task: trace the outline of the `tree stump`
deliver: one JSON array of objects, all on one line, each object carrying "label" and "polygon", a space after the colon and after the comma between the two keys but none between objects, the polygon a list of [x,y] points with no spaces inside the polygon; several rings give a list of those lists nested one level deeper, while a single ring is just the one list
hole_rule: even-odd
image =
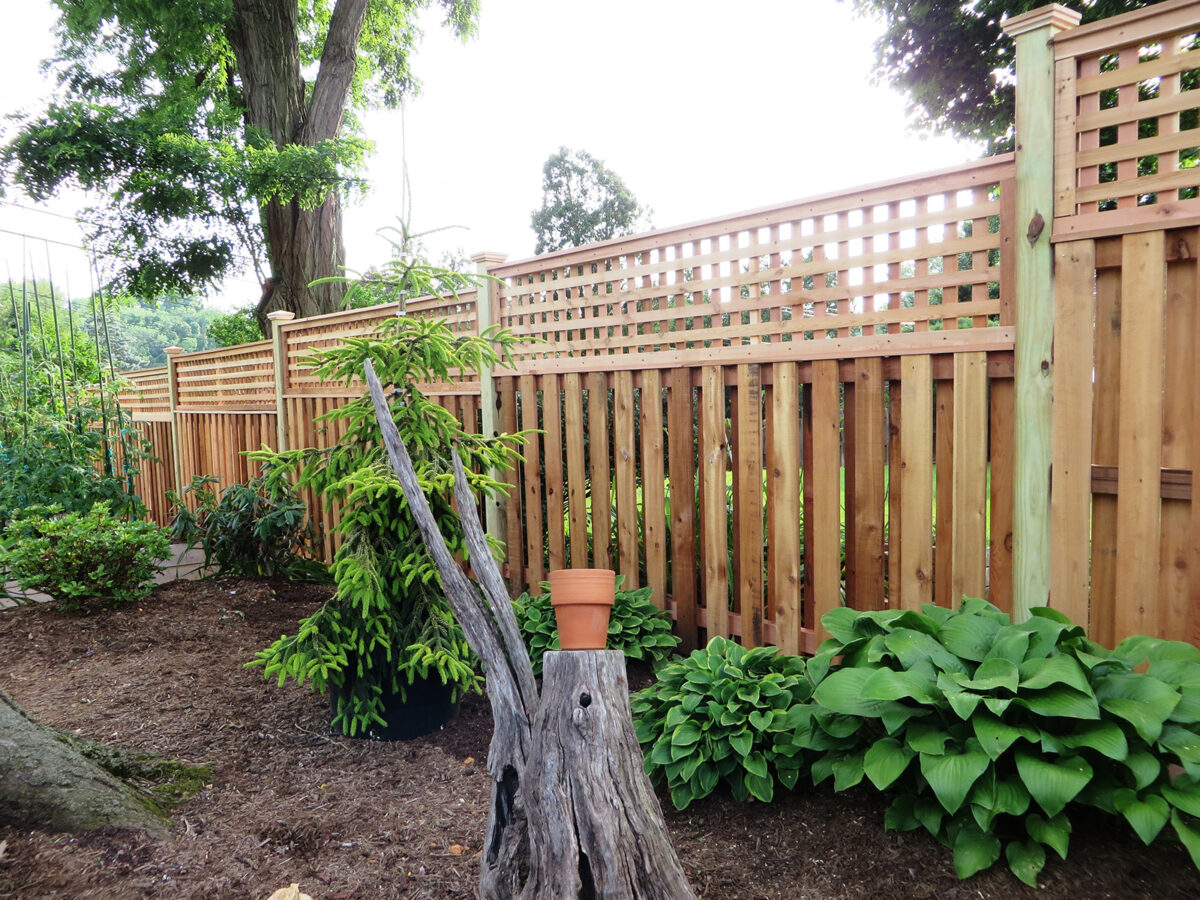
[{"label": "tree stump", "polygon": [[533,739],[523,779],[530,836],[530,877],[521,896],[528,898],[693,898],[692,893],[663,821],[660,805],[642,765],[642,752],[632,725],[625,659],[620,651],[603,650],[546,652],[544,659],[542,698],[533,723]]},{"label": "tree stump", "polygon": [[560,900],[694,898],[669,838],[656,797],[644,772],[641,749],[633,730],[624,657],[619,651],[562,651],[544,656],[543,696],[539,697],[530,662],[502,577],[490,551],[460,457],[452,452],[456,500],[477,585],[470,582],[444,542],[370,360],[363,369],[385,446],[416,523],[441,575],[443,588],[468,641],[484,665],[495,727],[487,761],[494,783],[481,862],[480,895],[483,900]]}]

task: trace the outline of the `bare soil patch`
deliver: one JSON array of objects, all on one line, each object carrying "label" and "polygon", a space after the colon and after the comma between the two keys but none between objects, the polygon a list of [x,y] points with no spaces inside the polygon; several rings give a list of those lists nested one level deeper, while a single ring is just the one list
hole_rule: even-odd
[{"label": "bare soil patch", "polygon": [[[0,898],[263,898],[294,881],[317,900],[474,897],[489,783],[484,764],[492,726],[486,698],[468,697],[458,718],[441,732],[409,742],[379,743],[330,735],[326,699],[290,684],[280,688],[243,664],[265,643],[288,631],[320,602],[326,589],[283,582],[223,579],[167,584],[135,608],[75,616],[44,605],[0,612],[0,684],[39,721],[89,738],[214,767],[210,785],[174,811],[174,831],[163,840],[122,832],[74,836],[0,828],[7,847],[0,861]],[[1200,897],[1200,877],[1180,847],[1166,844],[1145,848],[1124,824],[1102,817],[1078,823],[1067,862],[1050,861],[1036,894],[1000,867],[962,883],[953,872],[949,852],[923,834],[892,834],[882,830],[887,800],[866,789],[837,794],[807,787],[766,806],[718,796],[665,816],[697,895],[718,900],[793,898],[1189,898]]]}]

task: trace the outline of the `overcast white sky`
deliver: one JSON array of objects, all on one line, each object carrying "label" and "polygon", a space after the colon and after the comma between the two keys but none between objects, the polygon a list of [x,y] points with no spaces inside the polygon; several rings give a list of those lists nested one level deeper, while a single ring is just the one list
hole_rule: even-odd
[{"label": "overcast white sky", "polygon": [[[463,45],[430,20],[414,66],[425,87],[404,112],[369,112],[363,121],[377,148],[366,169],[373,192],[346,209],[347,260],[360,270],[387,257],[388,247],[375,230],[395,222],[402,209],[402,161],[406,151],[412,191],[412,225],[418,231],[453,225],[464,227],[429,237],[431,249],[495,250],[516,258],[532,255],[531,211],[540,204],[542,163],[561,146],[589,151],[618,173],[662,227],[965,162],[978,156],[978,148],[946,139],[924,139],[907,132],[902,97],[870,82],[878,24],[852,15],[849,5],[831,0],[644,0],[482,0],[480,34]],[[53,8],[48,0],[28,0],[8,10],[0,46],[0,115],[27,107],[49,91],[38,75],[38,62],[52,52]],[[0,209],[0,258],[19,279],[23,242],[5,230],[78,243],[79,231],[70,219],[14,208],[30,202],[12,194]],[[53,247],[57,283],[70,274],[73,294],[86,287],[82,253]],[[227,309],[257,299],[257,286],[245,276],[230,280],[212,303]],[[78,198],[64,198],[42,208],[68,218],[78,210]],[[44,244],[25,241],[40,272],[46,266]]]}]

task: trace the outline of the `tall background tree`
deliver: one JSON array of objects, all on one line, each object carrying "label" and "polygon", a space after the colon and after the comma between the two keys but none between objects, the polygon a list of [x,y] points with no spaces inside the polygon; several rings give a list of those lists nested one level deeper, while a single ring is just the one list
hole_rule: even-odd
[{"label": "tall background tree", "polygon": [[[908,96],[910,113],[917,128],[983,142],[989,155],[1012,149],[1014,117],[1013,44],[1001,31],[1001,20],[1047,4],[1048,0],[919,0],[851,0],[858,12],[882,17],[887,28],[874,46],[880,67],[876,75]],[[1157,0],[1058,0],[1064,5],[1081,12],[1084,23],[1161,2]]]},{"label": "tall background tree", "polygon": [[543,205],[532,213],[531,225],[537,237],[535,252],[539,254],[630,234],[649,226],[650,209],[640,205],[622,179],[602,162],[584,151],[573,151],[563,147],[546,161],[543,168]]},{"label": "tall background tree", "polygon": [[234,270],[253,265],[264,288],[256,313],[264,326],[266,312],[286,308],[303,317],[338,309],[345,287],[335,280],[309,287],[317,279],[340,274],[343,261],[341,194],[362,184],[353,175],[369,145],[363,140],[355,112],[374,105],[394,107],[420,86],[410,67],[410,55],[421,34],[416,18],[424,7],[440,6],[446,27],[465,39],[477,25],[478,0],[91,0],[54,0],[60,11],[57,56],[46,64],[60,84],[56,98],[46,112],[26,118],[2,152],[3,174],[40,200],[67,186],[81,187],[104,198],[92,215],[90,242],[94,248],[124,259],[115,286],[148,298],[170,289],[193,293]]}]

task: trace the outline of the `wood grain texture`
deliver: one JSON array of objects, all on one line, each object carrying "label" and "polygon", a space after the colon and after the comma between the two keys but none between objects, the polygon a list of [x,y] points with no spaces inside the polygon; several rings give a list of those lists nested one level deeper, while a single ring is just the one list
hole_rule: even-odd
[{"label": "wood grain texture", "polygon": [[681,650],[687,652],[697,647],[697,567],[696,546],[697,524],[696,501],[696,455],[694,398],[690,372],[684,368],[667,371],[668,399],[668,444],[671,518],[671,590],[676,612],[676,632],[681,639]]},{"label": "wood grain texture", "polygon": [[729,566],[727,536],[726,490],[727,486],[727,443],[725,417],[725,389],[722,368],[710,365],[702,370],[700,399],[701,539],[703,572],[702,587],[705,604],[707,638],[729,635]]},{"label": "wood grain texture", "polygon": [[634,390],[632,372],[626,370],[615,373],[613,384],[613,416],[614,426],[613,439],[614,477],[617,521],[618,573],[625,575],[624,589],[635,589],[640,586],[639,561],[639,520],[637,504],[637,439]]},{"label": "wood grain texture", "polygon": [[735,533],[735,543],[739,560],[737,590],[742,621],[742,643],[749,648],[763,644],[764,594],[763,457],[763,424],[761,370],[758,365],[743,364],[737,367],[738,403],[736,434],[738,449],[735,490],[735,505],[740,511]]},{"label": "wood grain texture", "polygon": [[664,608],[667,597],[667,551],[668,539],[666,515],[664,431],[662,386],[660,372],[656,369],[647,369],[642,374],[641,405],[641,419],[642,499],[644,527],[642,544],[645,560],[647,583],[653,590],[651,600],[660,608]]},{"label": "wood grain texture", "polygon": [[952,604],[957,605],[965,597],[985,597],[986,591],[987,426],[988,418],[986,360],[985,354],[957,354],[955,358],[953,507],[953,524],[954,534],[952,550],[951,591]]},{"label": "wood grain texture", "polygon": [[564,376],[564,423],[567,463],[566,475],[567,487],[566,491],[570,534],[570,566],[574,568],[588,568],[587,478],[582,385],[581,374],[569,373]]},{"label": "wood grain texture", "polygon": [[806,523],[806,534],[813,541],[813,586],[815,630],[819,642],[829,636],[820,621],[820,617],[841,605],[842,576],[841,571],[842,544],[840,518],[841,505],[840,426],[840,382],[836,364],[831,361],[820,361],[813,365],[813,466],[810,476],[813,481],[813,506]]},{"label": "wood grain texture", "polygon": [[903,409],[900,467],[901,491],[901,524],[905,541],[900,545],[901,558],[900,609],[919,610],[923,604],[933,603],[933,475],[931,461],[933,445],[933,384],[930,357],[914,356],[903,360],[901,386]]},{"label": "wood grain texture", "polygon": [[774,603],[774,615],[779,647],[784,653],[795,654],[799,652],[799,638],[802,614],[800,582],[801,563],[800,508],[800,475],[801,459],[799,414],[800,396],[795,363],[782,363],[775,366],[772,399],[771,465],[768,471],[769,492],[772,498],[770,525],[770,541],[774,550],[771,569]]}]

